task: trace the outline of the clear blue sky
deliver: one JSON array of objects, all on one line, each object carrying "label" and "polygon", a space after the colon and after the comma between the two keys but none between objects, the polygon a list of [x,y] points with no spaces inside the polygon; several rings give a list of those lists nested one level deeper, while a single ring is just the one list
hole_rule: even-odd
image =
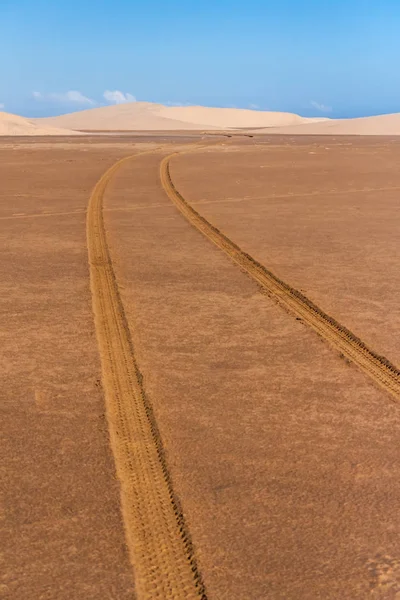
[{"label": "clear blue sky", "polygon": [[344,117],[400,111],[400,0],[149,0],[142,2],[128,0],[0,0],[0,104],[4,104],[4,110],[30,116],[61,113],[106,103],[117,99],[116,94],[104,98],[105,90],[127,93],[146,101],[244,107],[252,105],[265,109],[294,111],[306,116],[321,115]]}]

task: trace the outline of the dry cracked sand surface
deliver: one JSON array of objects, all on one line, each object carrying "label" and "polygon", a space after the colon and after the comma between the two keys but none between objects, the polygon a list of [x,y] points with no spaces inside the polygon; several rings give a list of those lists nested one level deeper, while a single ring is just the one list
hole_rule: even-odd
[{"label": "dry cracked sand surface", "polygon": [[[396,599],[400,592],[400,558],[398,550],[400,491],[397,445],[400,425],[399,406],[314,334],[259,291],[258,286],[186,222],[159,187],[159,156],[147,155],[121,167],[107,191],[104,215],[112,256],[146,390],[154,408],[176,492],[181,501],[210,599],[333,600]],[[3,253],[2,304],[8,322],[2,333],[4,455],[6,521],[3,534],[6,551],[3,590],[11,598],[131,598],[134,586],[121,523],[118,488],[108,442],[89,287],[84,215],[92,185],[113,161],[158,142],[97,139],[38,143],[7,141],[1,144]],[[306,290],[325,310],[341,320],[398,364],[393,332],[399,310],[390,285],[395,286],[393,212],[395,190],[376,190],[399,185],[396,172],[398,146],[390,141],[376,145],[351,140],[351,147],[305,140],[278,142],[267,138],[261,146],[235,140],[231,146],[178,157],[172,160],[172,176],[185,197],[238,243],[293,285]],[[381,258],[371,266],[372,238]],[[349,235],[356,214],[360,229]],[[386,253],[386,280],[379,274]],[[379,285],[379,311],[373,290]]]}]

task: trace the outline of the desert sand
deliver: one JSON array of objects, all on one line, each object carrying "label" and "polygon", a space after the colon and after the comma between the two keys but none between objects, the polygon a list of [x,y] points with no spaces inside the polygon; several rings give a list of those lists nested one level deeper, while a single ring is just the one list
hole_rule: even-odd
[{"label": "desert sand", "polygon": [[299,135],[400,135],[400,113],[351,119],[306,118],[294,113],[228,108],[215,108],[199,106],[165,106],[161,104],[145,102],[135,102],[124,104],[89,109],[57,116],[37,119],[26,119],[22,117],[0,112],[0,135],[67,135],[73,132],[130,131],[221,131],[234,130],[247,131],[253,135],[271,134]]},{"label": "desert sand", "polygon": [[200,213],[259,261],[297,289],[305,291],[318,306],[322,307],[340,323],[344,323],[367,343],[396,364],[400,364],[400,340],[392,333],[400,329],[400,309],[397,297],[400,288],[398,223],[393,217],[397,211],[400,182],[398,163],[400,156],[400,139],[382,140],[378,138],[341,138],[335,141],[328,138],[298,138],[294,141],[273,137],[256,146],[241,146],[240,152],[228,145],[223,152],[217,148],[177,156],[172,162],[172,173],[178,188]]},{"label": "desert sand", "polygon": [[299,125],[269,128],[265,128],[251,133],[275,133],[295,135],[383,135],[400,135],[400,113],[349,119],[330,119],[322,122],[310,123],[304,123]]},{"label": "desert sand", "polygon": [[302,123],[314,122],[316,119],[305,119],[295,114],[289,113],[223,108],[210,108],[198,106],[180,107],[171,107],[145,102],[137,102],[120,105],[96,108],[55,117],[35,120],[37,124],[42,126],[65,127],[76,130],[88,131],[93,130],[103,131],[112,130],[116,131],[133,130],[157,130],[161,131],[178,130],[192,130],[265,127],[285,126]]},{"label": "desert sand", "polygon": [[[115,375],[102,371],[91,303],[85,211],[96,180],[118,159],[142,150],[158,150],[123,164],[106,189],[103,216],[111,260],[91,260],[89,271],[113,268],[123,302],[112,307],[127,316],[121,331],[131,331],[133,351],[162,442],[173,489],[183,510],[209,600],[262,599],[390,600],[400,592],[400,562],[398,554],[400,483],[397,446],[400,433],[400,410],[394,399],[298,319],[287,313],[233,262],[184,218],[161,188],[160,163],[163,156],[185,149],[186,136],[80,136],[68,139],[0,140],[2,203],[0,223],[5,244],[1,254],[3,311],[7,316],[1,347],[4,380],[1,406],[6,445],[2,453],[6,517],[2,522],[6,564],[0,590],[14,600],[30,598],[132,598],[137,592],[137,569],[131,568],[120,510],[120,495],[107,428],[106,403],[101,383]],[[395,362],[400,348],[392,333],[398,324],[396,233],[391,217],[396,208],[399,147],[397,140],[320,139],[261,136],[257,138],[220,138],[221,146],[171,159],[173,180],[189,202],[241,246],[301,290]],[[160,532],[157,519],[144,517],[145,539]],[[88,222],[96,236],[98,224]],[[159,547],[165,551],[163,530]]]},{"label": "desert sand", "polygon": [[[383,599],[387,590],[398,590],[395,523],[399,489],[393,440],[398,440],[400,425],[398,406],[312,332],[258,291],[257,285],[191,226],[160,191],[158,157],[146,156],[126,165],[116,176],[106,199],[106,223],[128,320],[135,325],[134,341],[145,383],[166,446],[174,485],[184,506],[209,598],[223,600],[230,598],[304,600],[312,598],[363,600],[368,597]],[[197,198],[196,209],[213,214],[213,204],[201,205],[207,185],[215,192],[226,183],[229,196],[236,180],[245,178],[256,187],[253,164],[255,157],[237,145],[232,153],[203,152],[196,165],[180,156],[174,158],[173,178],[181,184],[185,176],[185,198]],[[243,219],[242,204],[231,202],[226,212],[239,231]],[[264,148],[264,156],[292,160],[284,141],[279,147]],[[229,177],[218,173],[218,163],[234,160]],[[267,243],[261,225],[255,232],[253,245]],[[291,248],[281,246],[282,255],[292,260]],[[230,232],[224,220],[218,222],[223,232]],[[319,223],[324,224],[324,211],[318,212]],[[263,212],[256,204],[254,220]],[[337,171],[337,186],[344,173]],[[339,260],[346,262],[345,248]],[[285,193],[283,172],[280,184]]]},{"label": "desert sand", "polygon": [[259,127],[259,123],[264,123],[265,127],[297,125],[305,123],[312,123],[320,119],[308,119],[292,113],[230,108],[213,108],[198,106],[190,106],[186,107],[160,107],[156,113],[170,119],[175,118],[188,123],[197,125],[206,123],[208,127],[213,127],[221,129]]},{"label": "desert sand", "polygon": [[20,116],[3,112],[0,112],[0,136],[54,136],[77,135],[80,133],[62,128],[48,126]]},{"label": "desert sand", "polygon": [[0,597],[20,600],[28,598],[87,599],[109,598],[132,599],[134,587],[119,508],[119,490],[110,448],[100,381],[101,375],[92,314],[85,233],[85,216],[90,190],[105,168],[126,152],[126,148],[90,150],[90,146],[81,145],[86,136],[75,136],[64,142],[51,142],[49,138],[0,141],[1,206],[0,210],[1,264],[1,314],[5,315],[0,352],[1,375],[0,406],[3,433],[1,437],[3,517],[0,535],[4,561],[0,589]]},{"label": "desert sand", "polygon": [[73,132],[108,131],[120,132],[127,131],[219,131],[236,130],[247,131],[253,135],[272,134],[299,135],[400,135],[400,113],[351,119],[305,118],[294,113],[228,108],[214,108],[199,106],[166,106],[159,104],[144,102],[130,103],[96,108],[65,114],[60,116],[35,119],[29,119],[5,113],[0,113],[0,135],[67,135]]},{"label": "desert sand", "polygon": [[175,118],[171,119],[159,114],[158,111],[164,107],[160,105],[143,102],[131,103],[85,110],[64,115],[36,120],[37,124],[46,126],[57,127],[67,127],[75,130],[90,131],[117,131],[156,130],[160,131],[179,130],[194,130],[203,129],[208,127],[205,123],[196,125]]}]

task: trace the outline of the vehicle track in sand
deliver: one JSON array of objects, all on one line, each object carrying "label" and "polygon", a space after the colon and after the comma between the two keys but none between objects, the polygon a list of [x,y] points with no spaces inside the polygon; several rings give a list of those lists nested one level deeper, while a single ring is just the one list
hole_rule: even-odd
[{"label": "vehicle track in sand", "polygon": [[262,289],[275,299],[287,310],[309,326],[343,355],[357,365],[370,377],[396,399],[400,400],[400,370],[383,357],[374,352],[361,340],[349,330],[323,311],[304,295],[279,278],[238,246],[196,211],[185,199],[174,186],[170,172],[170,158],[182,153],[176,152],[162,159],[160,167],[160,176],[162,185],[167,195],[189,222],[218,247],[226,253],[235,263],[260,285]]},{"label": "vehicle track in sand", "polygon": [[135,360],[131,338],[110,255],[103,218],[103,196],[109,181],[120,167],[147,151],[121,159],[100,178],[90,197],[87,215],[87,238],[92,298],[97,338],[101,357],[102,377],[112,447],[118,476],[121,486],[121,502],[127,541],[134,572],[137,599],[184,600],[197,600],[206,598],[179,503],[174,494],[164,455],[162,444],[152,410],[143,388],[141,375]]}]

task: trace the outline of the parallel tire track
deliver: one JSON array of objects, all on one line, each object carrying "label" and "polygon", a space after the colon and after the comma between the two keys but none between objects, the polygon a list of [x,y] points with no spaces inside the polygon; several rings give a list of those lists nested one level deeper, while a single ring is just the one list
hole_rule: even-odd
[{"label": "parallel tire track", "polygon": [[118,169],[134,156],[121,159],[105,173],[94,188],[89,203],[87,217],[87,237],[92,297],[97,337],[100,351],[103,380],[111,442],[121,489],[121,500],[127,541],[134,570],[137,599],[182,600],[197,600],[206,598],[180,508],[173,491],[158,430],[142,385],[142,379],[134,357],[131,339],[108,248],[102,212],[103,197],[107,184]]},{"label": "parallel tire track", "polygon": [[396,399],[400,399],[400,370],[383,357],[374,352],[361,340],[350,331],[324,312],[303,294],[283,281],[244,251],[203,217],[186,201],[175,187],[171,178],[169,165],[171,158],[178,153],[174,153],[164,158],[161,163],[160,170],[161,183],[168,196],[190,223],[221,249],[268,293],[293,314],[311,327],[324,339],[337,349],[346,357],[359,366],[363,371]]}]

